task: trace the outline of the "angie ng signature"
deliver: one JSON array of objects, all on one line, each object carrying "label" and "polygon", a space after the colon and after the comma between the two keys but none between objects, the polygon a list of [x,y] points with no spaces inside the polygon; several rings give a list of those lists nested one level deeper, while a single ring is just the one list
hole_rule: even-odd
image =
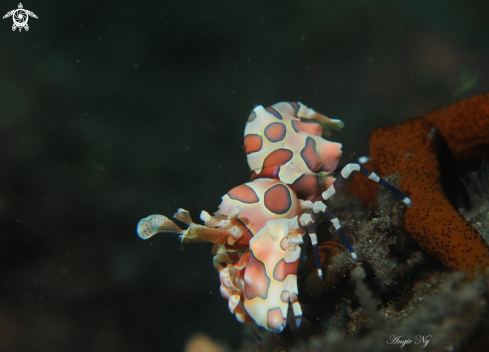
[{"label": "angie ng signature", "polygon": [[385,341],[389,344],[395,344],[400,345],[400,348],[404,347],[407,344],[420,344],[423,348],[427,346],[430,341],[429,339],[433,336],[431,335],[417,335],[415,339],[413,340],[412,340],[408,338],[404,339],[402,335],[396,336],[397,335],[392,335],[389,337],[389,341]]}]

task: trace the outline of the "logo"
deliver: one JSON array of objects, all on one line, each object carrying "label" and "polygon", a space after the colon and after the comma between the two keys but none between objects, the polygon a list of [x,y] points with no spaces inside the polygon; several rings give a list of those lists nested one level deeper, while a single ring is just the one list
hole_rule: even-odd
[{"label": "logo", "polygon": [[12,16],[13,20],[13,24],[12,29],[14,31],[18,28],[20,33],[23,27],[27,32],[29,30],[28,21],[29,16],[38,19],[37,15],[30,11],[23,9],[23,7],[22,3],[19,3],[18,8],[9,12],[3,16],[3,19]]}]

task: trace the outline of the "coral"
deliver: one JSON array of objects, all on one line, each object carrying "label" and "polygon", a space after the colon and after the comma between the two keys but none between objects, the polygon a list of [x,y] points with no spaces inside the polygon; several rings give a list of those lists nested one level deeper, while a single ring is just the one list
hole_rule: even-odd
[{"label": "coral", "polygon": [[[422,247],[454,271],[478,272],[489,266],[489,252],[487,244],[476,230],[472,228],[450,203],[442,186],[439,159],[442,152],[452,154],[459,168],[486,152],[489,145],[489,94],[483,94],[454,104],[417,118],[407,120],[398,125],[379,128],[373,134],[370,141],[371,161],[365,166],[380,175],[399,173],[401,177],[400,189],[406,192],[413,202],[413,207],[405,212],[405,225],[410,236]],[[350,188],[351,192],[366,201],[373,199],[372,185],[356,177]]]}]

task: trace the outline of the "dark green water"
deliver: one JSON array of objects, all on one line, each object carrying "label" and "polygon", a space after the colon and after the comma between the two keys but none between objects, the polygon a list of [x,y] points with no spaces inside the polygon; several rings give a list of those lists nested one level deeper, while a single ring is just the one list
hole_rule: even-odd
[{"label": "dark green water", "polygon": [[[209,244],[186,245],[182,252],[178,240],[170,235],[141,241],[135,231],[138,219],[154,213],[171,216],[180,206],[190,211],[196,221],[201,210],[215,211],[224,193],[249,179],[242,138],[246,117],[256,104],[270,105],[279,101],[300,101],[328,116],[344,120],[346,128],[331,139],[343,143],[344,162],[368,153],[368,136],[377,126],[392,124],[462,98],[489,90],[488,1],[255,1],[70,1],[23,1],[24,8],[34,12],[39,19],[29,18],[29,31],[12,31],[12,17],[0,21],[0,351],[180,351],[191,334],[202,332],[237,350],[244,335],[244,327],[232,316],[219,292],[219,279],[212,266]],[[1,1],[2,15],[17,8],[17,2]]]}]

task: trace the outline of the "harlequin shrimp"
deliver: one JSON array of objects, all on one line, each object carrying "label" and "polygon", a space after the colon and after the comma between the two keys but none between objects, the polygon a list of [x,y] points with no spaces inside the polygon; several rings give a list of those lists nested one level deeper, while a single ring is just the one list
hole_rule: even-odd
[{"label": "harlequin shrimp", "polygon": [[[309,200],[313,203],[313,211],[311,215],[305,214],[301,218],[300,226],[306,226],[312,243],[319,275],[322,279],[316,235],[312,225],[317,218],[319,213],[323,212],[334,225],[343,242],[354,259],[358,258],[348,241],[336,216],[323,202],[333,196],[351,174],[355,171],[360,172],[371,180],[377,182],[395,193],[408,207],[412,203],[404,194],[371,171],[356,163],[347,164],[341,171],[336,179],[330,175],[337,168],[342,152],[340,143],[331,142],[321,137],[328,138],[331,133],[330,129],[339,130],[344,126],[342,121],[328,118],[299,102],[281,102],[265,109],[262,105],[255,107],[249,116],[245,130],[245,147],[248,163],[252,172],[252,179],[263,177],[276,178],[289,185],[296,193],[300,199]],[[307,121],[315,123],[307,123],[302,121]]]},{"label": "harlequin shrimp", "polygon": [[296,324],[300,325],[302,313],[297,297],[298,293],[296,272],[299,260],[303,233],[300,233],[297,218],[303,211],[303,207],[292,189],[279,180],[269,179],[259,179],[236,187],[223,196],[221,206],[212,218],[205,210],[200,214],[205,225],[195,224],[186,210],[180,209],[173,217],[189,225],[188,229],[182,230],[170,220],[161,215],[153,215],[140,221],[138,231],[140,237],[146,239],[157,233],[164,232],[181,234],[182,241],[203,240],[213,242],[214,266],[220,274],[222,296],[229,301],[229,309],[241,323],[255,323],[272,331],[281,332],[285,325],[289,303],[291,304],[296,318]]},{"label": "harlequin shrimp", "polygon": [[252,181],[234,188],[222,197],[222,202],[214,216],[203,210],[200,216],[205,225],[195,224],[186,210],[180,209],[173,217],[189,226],[185,231],[163,215],[152,215],[139,221],[137,230],[140,237],[146,239],[158,233],[177,233],[183,241],[213,241],[213,263],[220,276],[222,296],[228,301],[230,310],[241,323],[254,323],[270,331],[280,332],[285,328],[288,309],[291,305],[297,326],[301,324],[302,312],[298,299],[297,272],[303,235],[308,231],[313,247],[319,276],[322,278],[322,274],[314,224],[320,213],[324,213],[333,224],[353,258],[358,258],[346,237],[337,218],[324,202],[336,193],[353,171],[357,171],[391,190],[408,206],[412,203],[404,194],[372,172],[357,163],[346,164],[336,179],[331,174],[337,167],[341,154],[341,144],[325,140],[332,130],[340,130],[343,126],[342,121],[328,118],[300,103],[287,103],[281,102],[265,109],[262,105],[255,107],[249,116],[245,131],[245,148],[252,175]]}]

